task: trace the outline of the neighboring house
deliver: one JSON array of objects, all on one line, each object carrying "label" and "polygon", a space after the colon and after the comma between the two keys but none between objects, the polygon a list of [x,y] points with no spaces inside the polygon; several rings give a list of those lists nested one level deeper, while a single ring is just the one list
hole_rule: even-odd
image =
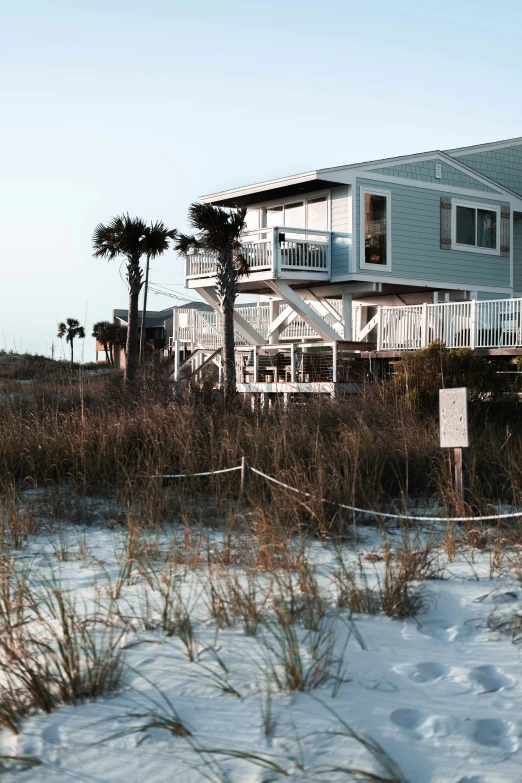
[{"label": "neighboring house", "polygon": [[[346,345],[369,340],[380,350],[420,347],[438,336],[453,344],[492,348],[522,343],[519,311],[497,302],[522,296],[522,138],[471,147],[403,156],[318,170],[205,196],[200,201],[225,207],[246,206],[248,210],[243,249],[252,270],[239,284],[240,293],[259,295],[258,306],[237,308],[236,323],[237,341],[248,347],[307,341]],[[217,312],[214,275],[215,261],[211,256],[194,254],[186,261],[186,287],[193,289]],[[209,316],[191,316],[190,334],[174,325],[174,338],[208,349],[218,346],[219,318],[216,313],[208,331]],[[488,310],[480,302],[498,300]]]},{"label": "neighboring house", "polygon": [[[176,313],[182,306],[177,306],[158,311],[147,310],[145,321],[145,329],[146,349],[150,352],[162,350],[167,346],[173,335],[173,325]],[[125,345],[114,345],[114,363],[116,368],[125,369]],[[112,321],[120,326],[128,327],[128,309],[114,309]],[[194,301],[182,305],[183,311],[196,309],[209,310],[212,309],[203,302]],[[105,352],[102,344],[96,341],[96,361],[101,364],[106,362]],[[138,313],[138,339],[140,339],[142,326],[142,313],[141,309]]]}]

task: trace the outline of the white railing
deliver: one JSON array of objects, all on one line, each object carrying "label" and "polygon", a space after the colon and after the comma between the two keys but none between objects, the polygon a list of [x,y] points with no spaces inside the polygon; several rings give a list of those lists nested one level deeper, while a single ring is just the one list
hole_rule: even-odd
[{"label": "white railing", "polygon": [[522,347],[522,299],[473,301],[378,308],[378,350],[413,350],[425,347],[435,340],[440,340],[449,348],[487,348]]},{"label": "white railing", "polygon": [[[174,335],[168,343],[171,350],[174,339],[179,339],[182,343],[205,348],[218,348],[222,345],[221,330],[221,315],[216,311],[208,310],[180,309],[175,310]],[[270,303],[263,302],[258,305],[240,305],[236,307],[236,312],[244,318],[263,338],[267,339],[271,322]],[[279,336],[281,341],[308,339],[318,339],[318,335],[314,328],[298,316],[292,320]],[[352,329],[354,335],[358,322],[357,306],[353,306]],[[341,314],[342,308],[341,300],[329,300],[330,305]],[[235,337],[236,344],[241,345],[247,344],[245,338],[240,334],[236,332]],[[279,312],[288,309],[288,305],[279,302]],[[317,305],[310,301],[310,306],[320,314]]]},{"label": "white railing", "polygon": [[[355,304],[352,309],[352,329],[353,341],[366,340],[374,327],[377,332],[377,350],[392,350],[396,351],[415,350],[425,347],[435,340],[440,340],[449,348],[522,348],[522,299],[469,301],[394,307],[377,307],[377,313],[365,327],[360,328],[359,305]],[[221,316],[215,311],[187,310],[176,310],[174,338],[193,347],[218,348],[222,345],[221,328]],[[259,305],[237,306],[237,311],[263,338],[268,339],[271,315],[269,302],[264,302]],[[280,335],[280,342],[306,339],[317,340],[318,336],[314,328],[298,316],[293,319]],[[341,300],[329,300],[329,305],[341,314]],[[241,345],[248,344],[244,337],[236,332],[236,344]],[[333,322],[333,327],[342,335],[341,322]],[[279,303],[280,312],[288,307],[284,303]],[[319,311],[318,306],[311,302],[310,306]]]},{"label": "white railing", "polygon": [[[267,270],[273,278],[278,276],[281,271],[290,270],[330,274],[331,262],[331,233],[326,231],[276,227],[248,231],[243,234],[242,248],[251,272]],[[186,278],[212,277],[216,273],[217,264],[215,255],[206,253],[194,253],[186,257]]]}]

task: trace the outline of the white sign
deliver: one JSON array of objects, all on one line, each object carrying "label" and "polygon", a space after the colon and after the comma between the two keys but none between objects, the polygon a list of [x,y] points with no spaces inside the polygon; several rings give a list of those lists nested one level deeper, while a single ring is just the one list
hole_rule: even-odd
[{"label": "white sign", "polygon": [[443,448],[461,448],[470,446],[468,427],[468,408],[469,390],[466,388],[456,388],[452,389],[440,389],[439,394],[440,426],[440,446]]}]

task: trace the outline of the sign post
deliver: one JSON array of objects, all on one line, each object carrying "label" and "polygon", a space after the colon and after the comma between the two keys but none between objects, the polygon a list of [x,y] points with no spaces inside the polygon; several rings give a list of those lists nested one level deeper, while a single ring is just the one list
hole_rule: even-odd
[{"label": "sign post", "polygon": [[455,388],[453,389],[440,389],[439,394],[440,432],[440,448],[453,448],[455,459],[455,491],[458,498],[462,501],[468,501],[470,490],[470,447],[468,419],[469,388]]}]

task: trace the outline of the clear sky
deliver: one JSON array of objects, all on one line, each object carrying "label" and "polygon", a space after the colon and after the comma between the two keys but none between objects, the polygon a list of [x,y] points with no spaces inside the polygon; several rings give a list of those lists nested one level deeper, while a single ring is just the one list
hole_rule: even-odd
[{"label": "clear sky", "polygon": [[[371,0],[313,0],[200,0],[196,4],[174,0],[0,0],[0,347],[49,354],[53,338],[61,354],[56,325],[67,317],[78,317],[91,333],[93,321],[109,319],[113,308],[127,306],[127,291],[117,263],[92,259],[91,236],[96,224],[124,211],[184,229],[188,203],[206,193],[320,167],[522,136],[520,32],[522,5],[518,0],[493,3],[482,0]],[[151,280],[185,296],[181,261],[172,252],[154,264]],[[154,310],[169,306],[174,299],[152,295],[149,304]],[[85,360],[94,359],[93,339],[85,340]]]}]

